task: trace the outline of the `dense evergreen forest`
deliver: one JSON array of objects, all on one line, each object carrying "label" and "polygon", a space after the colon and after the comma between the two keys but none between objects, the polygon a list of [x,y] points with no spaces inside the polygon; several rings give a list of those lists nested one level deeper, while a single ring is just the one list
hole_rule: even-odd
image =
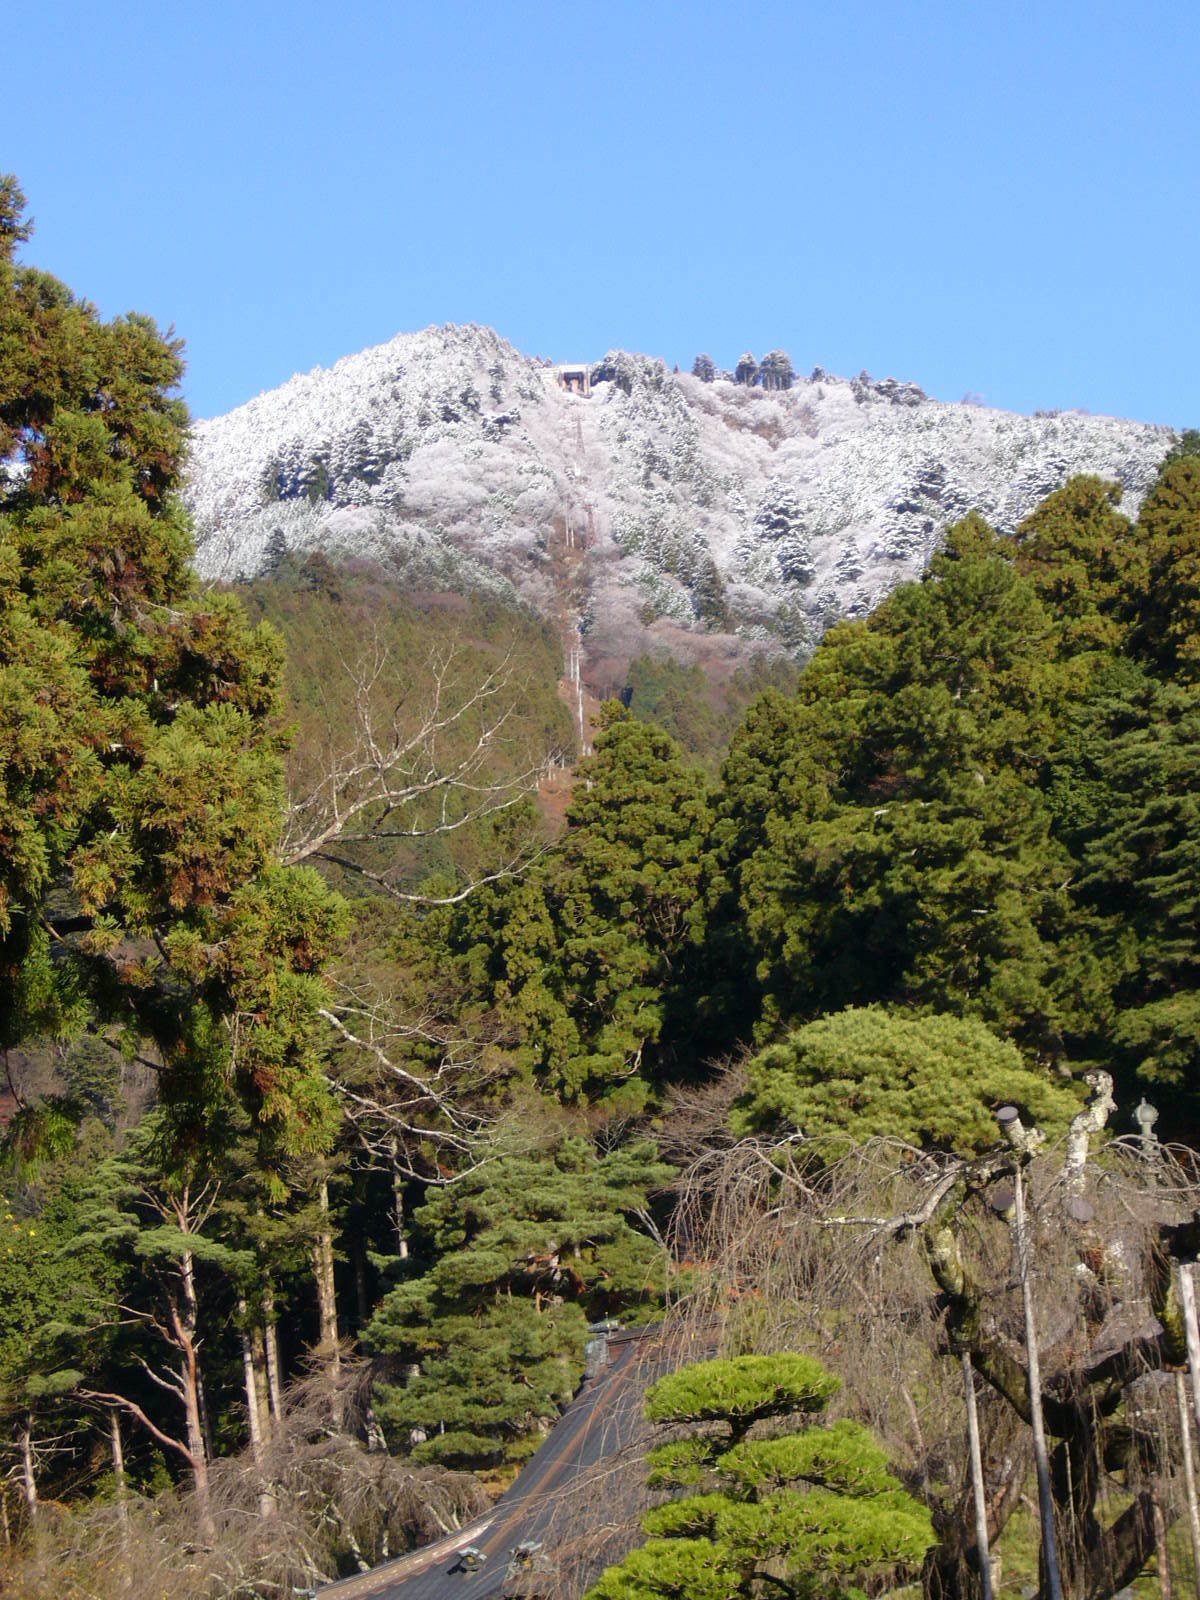
[{"label": "dense evergreen forest", "polygon": [[[1093,1234],[1075,1247],[1044,1208],[1046,1299],[1070,1297],[1089,1271],[1092,1364],[1049,1368],[1047,1414],[1066,1593],[1101,1600],[1185,1538],[1178,1435],[1152,1439],[1128,1369],[1113,1367],[1114,1303],[1140,1307],[1139,1372],[1182,1368],[1169,1258],[1191,1259],[1192,1147],[1200,1123],[1200,435],[1182,434],[1133,521],[1113,483],[1074,478],[1006,539],[973,514],[951,528],[922,581],[903,585],[867,620],[833,626],[803,667],[780,663],[714,691],[697,671],[643,658],[601,713],[591,755],[576,762],[554,629],[490,600],[406,591],[402,573],[280,554],[271,573],[228,591],[198,584],[176,492],[187,448],[180,345],[138,315],[111,320],[17,256],[28,235],[17,184],[0,188],[0,1020],[9,1102],[0,1173],[0,1582],[19,1595],[276,1596],[353,1571],[455,1526],[509,1481],[579,1385],[588,1322],[696,1319],[719,1360],[661,1381],[647,1414],[672,1434],[648,1456],[651,1543],[599,1580],[603,1596],[877,1593],[920,1580],[929,1596],[979,1594],[979,1549],[970,1542],[959,1357],[979,1379],[995,1537],[1010,1537],[1006,1587],[1037,1582],[1025,1378],[1000,1207],[952,1234],[999,1170],[998,1106],[1101,1162],[1144,1094],[1179,1152],[1150,1181],[1114,1154],[1110,1226],[1141,1230],[1115,1267]],[[843,1226],[867,1201],[881,1213],[879,1240],[856,1255]],[[1056,1192],[1029,1145],[1031,1193]]]}]

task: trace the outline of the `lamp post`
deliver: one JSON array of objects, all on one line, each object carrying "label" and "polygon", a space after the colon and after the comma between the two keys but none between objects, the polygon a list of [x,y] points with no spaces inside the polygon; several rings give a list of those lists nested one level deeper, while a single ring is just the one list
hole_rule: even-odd
[{"label": "lamp post", "polygon": [[1042,1407],[1039,1357],[1035,1326],[1023,1192],[1023,1163],[1042,1140],[1035,1130],[1027,1130],[1022,1126],[1017,1108],[1010,1105],[998,1109],[997,1119],[1002,1133],[1015,1152],[1012,1226],[1016,1237],[1019,1276],[1022,1289],[1030,1407],[1038,1488],[1042,1548],[1050,1600],[1062,1600],[1062,1590],[1055,1535],[1049,1463]]}]

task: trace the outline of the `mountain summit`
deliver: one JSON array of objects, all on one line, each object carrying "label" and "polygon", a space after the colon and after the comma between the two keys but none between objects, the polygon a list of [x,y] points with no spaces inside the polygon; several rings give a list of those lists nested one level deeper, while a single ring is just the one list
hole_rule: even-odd
[{"label": "mountain summit", "polygon": [[739,381],[698,361],[706,377],[670,372],[662,361],[614,350],[598,361],[557,366],[523,355],[488,327],[447,325],[405,335],[291,381],[194,430],[188,489],[201,571],[212,578],[256,574],[287,550],[369,557],[406,570],[421,584],[478,586],[517,595],[560,622],[591,662],[662,640],[678,652],[714,633],[802,648],[835,617],[864,614],[899,581],[920,572],[946,526],[973,507],[1006,532],[1071,475],[1085,471],[1122,482],[1125,510],[1134,511],[1173,439],[1171,429],[1078,413],[1016,414],[931,399],[912,383],[813,373],[795,380],[783,353],[738,362]]}]

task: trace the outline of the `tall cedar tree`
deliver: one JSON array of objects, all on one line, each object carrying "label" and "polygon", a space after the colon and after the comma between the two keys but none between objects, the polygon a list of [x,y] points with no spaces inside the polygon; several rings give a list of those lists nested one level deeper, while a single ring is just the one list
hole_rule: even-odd
[{"label": "tall cedar tree", "polygon": [[1069,858],[1050,836],[1050,817],[1037,784],[1062,691],[1062,672],[1050,658],[1051,619],[990,528],[973,516],[952,530],[924,580],[898,589],[867,624],[842,624],[827,635],[802,678],[797,704],[767,703],[732,749],[717,806],[718,821],[708,865],[708,895],[714,918],[726,916],[735,900],[762,993],[757,1035],[768,1038],[782,1020],[809,1018],[847,1005],[900,1002],[973,1014],[1039,1048],[1057,1049],[1060,1019],[1053,984],[1055,945],[1068,916]]},{"label": "tall cedar tree", "polygon": [[516,888],[479,899],[463,917],[460,936],[502,1017],[522,1038],[521,1057],[542,1085],[565,1099],[602,1100],[613,1113],[638,1111],[661,1064],[660,1039],[681,1002],[680,978],[692,946],[692,914],[700,879],[700,864],[710,820],[703,776],[688,765],[673,742],[658,729],[634,720],[615,702],[608,702],[593,753],[577,770],[566,835],[545,863]]},{"label": "tall cedar tree", "polygon": [[283,872],[272,863],[283,803],[277,696],[281,651],[270,629],[249,627],[234,600],[201,592],[189,569],[191,538],[175,492],[186,448],[187,413],[175,393],[182,370],[181,345],[137,314],[105,322],[56,279],[14,260],[27,231],[17,183],[0,180],[0,1047],[38,1033],[66,1035],[97,1019],[122,1023],[131,1040],[152,1039],[164,1061],[162,1092],[186,1137],[197,1138],[228,1097],[241,1097],[270,1145],[293,1151],[324,1143],[332,1111],[314,1062],[321,963],[343,924],[340,905],[312,872]]}]

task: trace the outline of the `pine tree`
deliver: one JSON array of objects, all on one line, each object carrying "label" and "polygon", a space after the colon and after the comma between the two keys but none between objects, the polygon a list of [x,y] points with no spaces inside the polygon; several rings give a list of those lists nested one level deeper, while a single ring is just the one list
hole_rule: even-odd
[{"label": "pine tree", "polygon": [[691,371],[693,376],[698,377],[702,382],[709,383],[714,381],[716,374],[715,364],[709,355],[703,353],[696,356]]},{"label": "pine tree", "polygon": [[799,703],[787,718],[782,748],[765,758],[782,770],[778,786],[753,778],[766,814],[739,817],[741,802],[727,790],[718,799],[720,845],[711,887],[727,904],[733,882],[763,995],[758,1037],[766,1039],[781,1021],[873,1002],[912,1003],[973,1014],[1041,1049],[1058,1050],[1061,1020],[1054,988],[1054,942],[1068,919],[1069,861],[1050,833],[1050,815],[1038,786],[1065,689],[1047,646],[1052,623],[986,523],[971,518],[952,531],[922,582],[901,586],[866,624],[841,625],[829,632],[800,680]]},{"label": "pine tree", "polygon": [[399,1444],[415,1443],[416,1458],[470,1466],[517,1458],[536,1447],[538,1425],[555,1416],[578,1382],[588,1319],[657,1303],[664,1286],[662,1252],[628,1220],[647,1207],[647,1190],[667,1182],[671,1170],[657,1162],[652,1145],[637,1143],[599,1158],[579,1137],[568,1137],[549,1150],[500,1149],[451,1185],[434,1188],[414,1215],[430,1264],[386,1294],[366,1333],[370,1346],[414,1368],[405,1383],[379,1385],[377,1415]]},{"label": "pine tree", "polygon": [[795,1354],[719,1359],[684,1368],[653,1385],[647,1395],[647,1420],[689,1432],[681,1439],[656,1446],[648,1454],[648,1486],[682,1493],[643,1517],[647,1542],[601,1576],[586,1600],[635,1600],[687,1596],[689,1600],[725,1600],[762,1593],[763,1586],[797,1600],[823,1600],[859,1592],[868,1577],[880,1582],[917,1567],[935,1539],[928,1514],[888,1470],[885,1455],[865,1428],[847,1420],[796,1428],[797,1419],[820,1416],[839,1385],[813,1358]]},{"label": "pine tree", "polygon": [[470,965],[486,970],[490,996],[505,1022],[523,1037],[523,1062],[544,1086],[568,1098],[600,1099],[613,1113],[635,1111],[644,1103],[659,1041],[673,1009],[682,1002],[676,982],[693,943],[692,920],[709,817],[703,776],[685,763],[676,745],[660,730],[633,718],[616,702],[607,702],[592,756],[579,765],[565,836],[544,867],[508,893],[480,902],[465,915],[462,934]]},{"label": "pine tree", "polygon": [[1119,646],[1124,630],[1122,624],[1145,585],[1145,558],[1129,519],[1120,513],[1121,485],[1081,475],[1047,497],[1016,529],[1017,570],[1029,578],[1055,622],[1059,653],[1066,655]]},{"label": "pine tree", "polygon": [[1081,862],[1075,894],[1085,917],[1093,956],[1103,969],[1102,1001],[1094,1008],[1092,1049],[1107,1054],[1115,1043],[1127,1072],[1186,1095],[1194,1106],[1200,1090],[1200,695],[1192,685],[1163,685],[1144,677],[1122,685],[1126,692],[1103,703],[1095,730],[1096,797],[1079,844]]},{"label": "pine tree", "polygon": [[871,1007],[844,1011],[812,1021],[756,1056],[747,1066],[747,1089],[733,1111],[733,1130],[739,1134],[801,1131],[810,1138],[838,1132],[854,1138],[890,1137],[918,1147],[971,1155],[996,1143],[995,1108],[1001,1104],[1018,1104],[1031,1122],[1049,1135],[1063,1131],[1079,1107],[1078,1097],[1043,1072],[1027,1067],[1016,1049],[975,1020],[942,1015],[918,1016]]},{"label": "pine tree", "polygon": [[88,1417],[76,1394],[110,1342],[115,1320],[112,1308],[122,1274],[110,1251],[81,1242],[83,1174],[106,1154],[107,1138],[94,1122],[82,1131],[56,1107],[42,1105],[35,1115],[7,1131],[4,1150],[8,1193],[0,1193],[0,1414],[7,1425],[28,1521],[36,1520],[40,1496],[38,1465],[46,1435],[57,1440],[50,1452],[82,1454],[87,1445]]}]

